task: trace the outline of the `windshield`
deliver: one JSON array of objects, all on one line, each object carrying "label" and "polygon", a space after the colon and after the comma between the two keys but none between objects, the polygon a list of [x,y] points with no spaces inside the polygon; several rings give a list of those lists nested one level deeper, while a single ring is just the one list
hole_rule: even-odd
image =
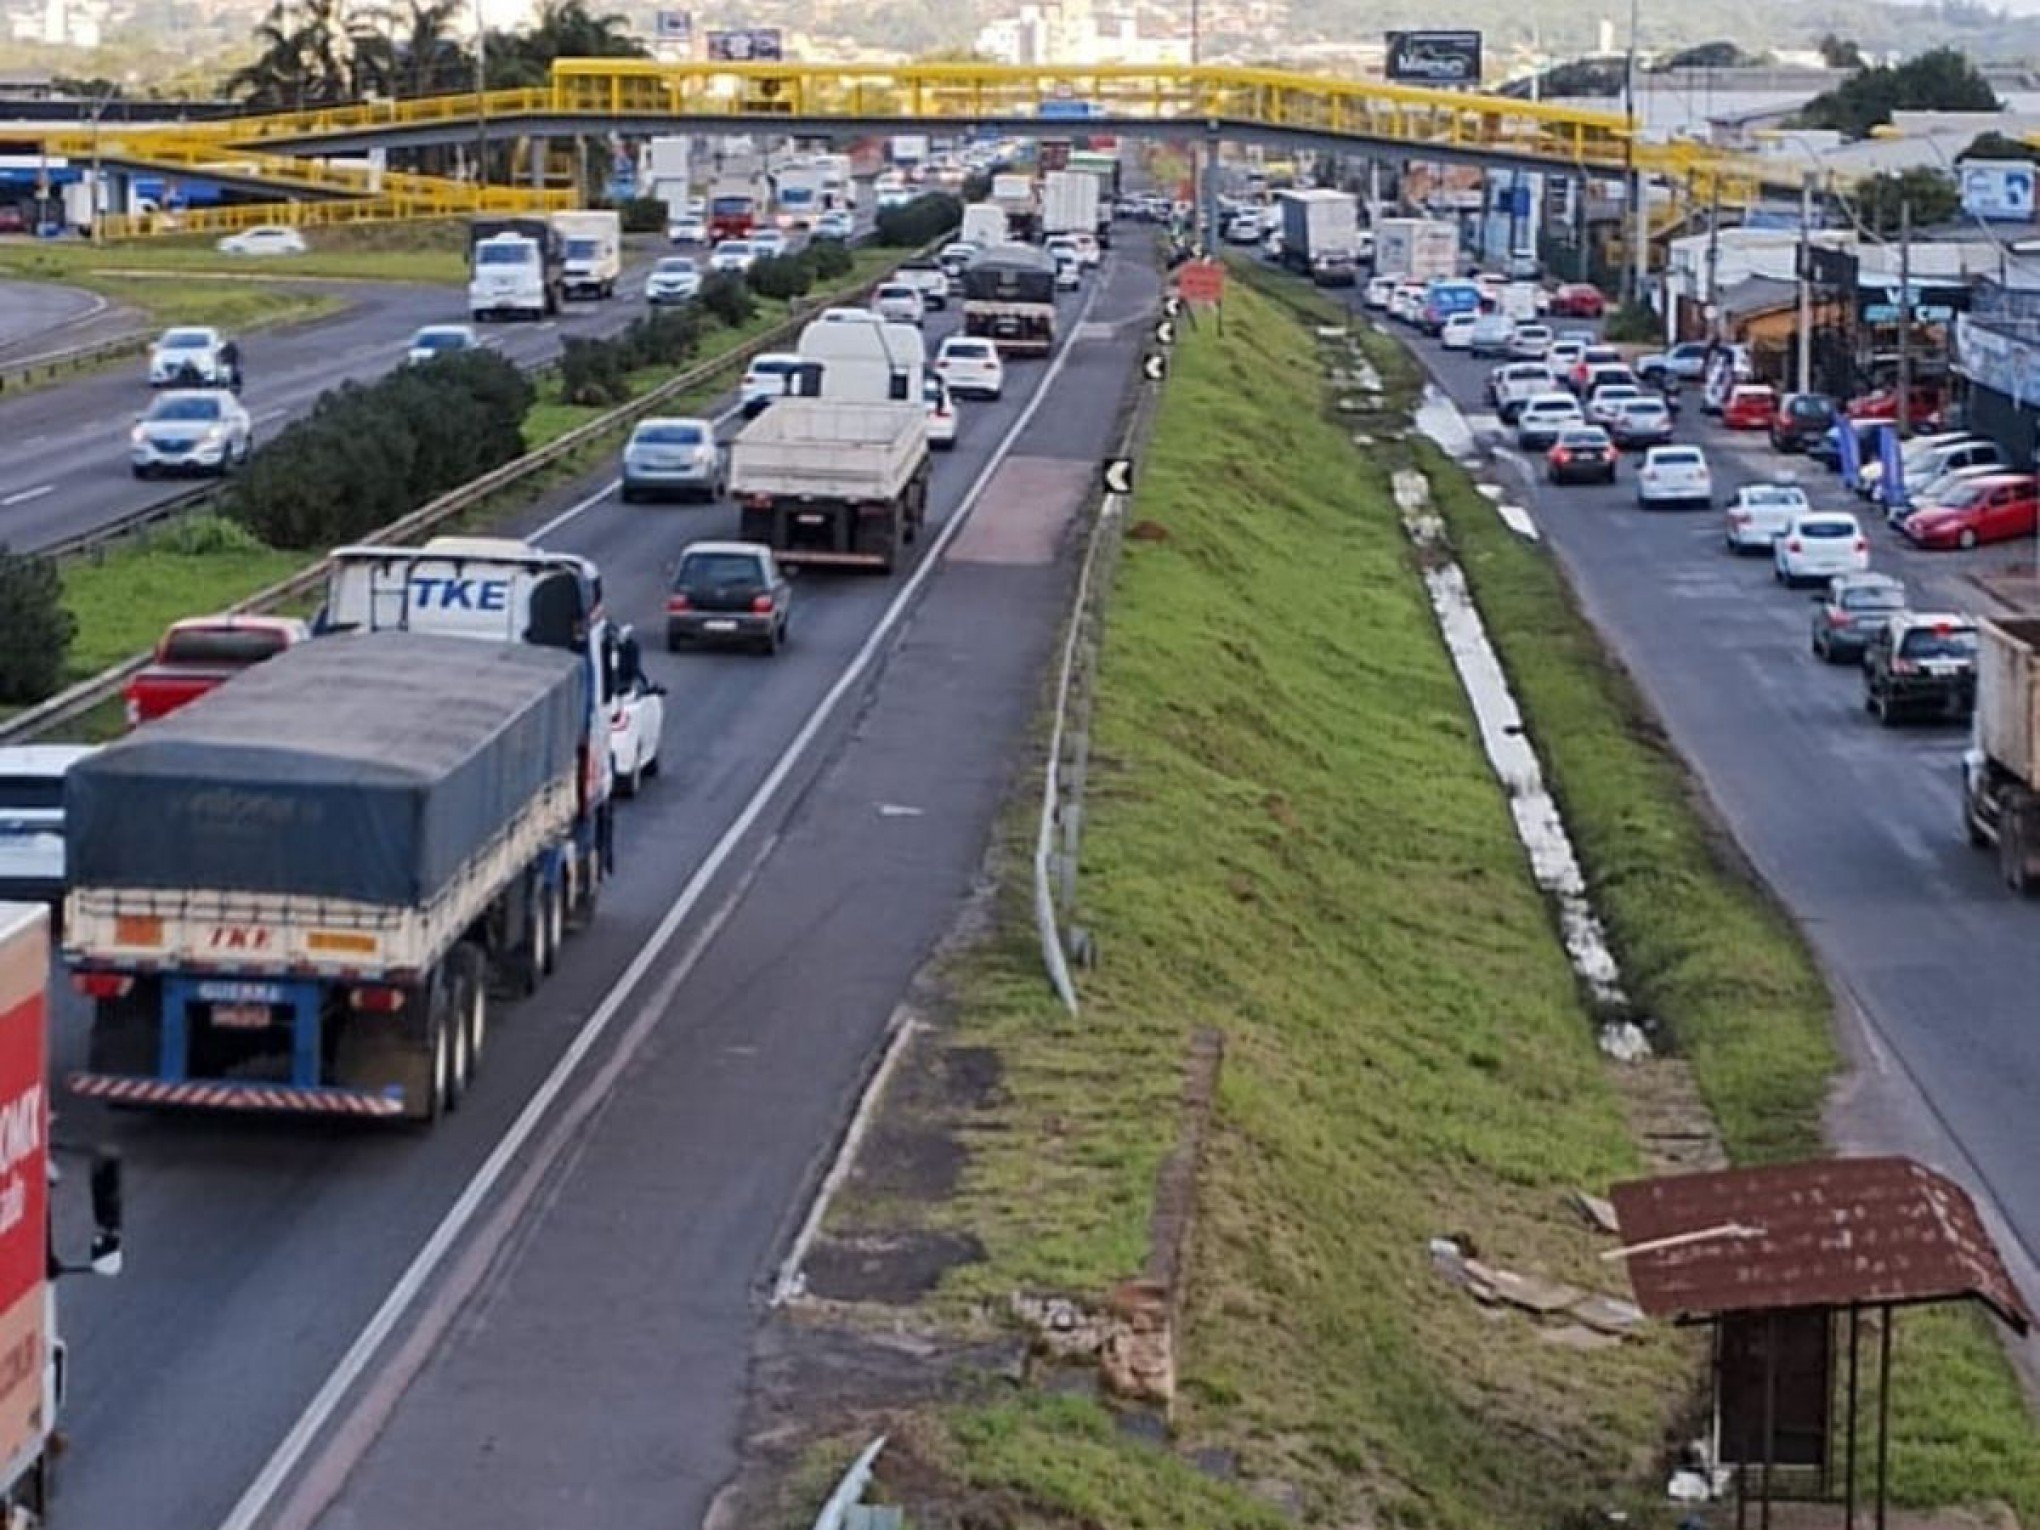
[{"label": "windshield", "polygon": [[724,587],[736,585],[756,585],[764,582],[760,564],[754,556],[741,553],[693,553],[683,558],[676,581],[678,585],[698,587]]},{"label": "windshield", "polygon": [[640,427],[636,434],[636,441],[640,443],[689,446],[702,444],[705,439],[705,433],[701,426],[691,423],[674,423],[670,424],[650,424]]},{"label": "windshield", "polygon": [[477,263],[481,265],[523,265],[531,263],[536,255],[536,247],[529,241],[519,241],[501,244],[484,244],[477,247]]},{"label": "windshield", "polygon": [[0,810],[61,812],[63,805],[64,778],[61,774],[53,776],[0,776]]},{"label": "windshield", "polygon": [[1667,410],[1663,404],[1655,400],[1637,398],[1624,400],[1621,405],[1621,412],[1627,418],[1634,420],[1653,420],[1667,417]]},{"label": "windshield", "polygon": [[747,196],[717,196],[711,199],[709,206],[710,213],[715,216],[740,215],[748,213],[752,207],[752,199]]},{"label": "windshield", "polygon": [[1805,537],[1819,539],[1841,539],[1856,535],[1858,528],[1850,521],[1809,519],[1800,521],[1795,529],[1797,534]]},{"label": "windshield", "polygon": [[465,346],[467,337],[459,331],[445,330],[427,330],[419,333],[414,340],[414,347],[422,349],[433,350],[461,348]]},{"label": "windshield", "polygon": [[211,343],[211,335],[205,330],[182,329],[169,331],[163,337],[160,343],[164,349],[200,349],[208,347]]},{"label": "windshield", "polygon": [[147,418],[153,421],[214,421],[222,417],[221,403],[217,399],[201,396],[164,398],[157,401],[149,411]]},{"label": "windshield", "polygon": [[1742,490],[1742,497],[1745,504],[1759,506],[1804,506],[1807,502],[1805,494],[1799,489],[1780,486],[1753,486]]},{"label": "windshield", "polygon": [[752,374],[757,377],[785,376],[794,373],[801,363],[796,360],[770,360],[762,359],[753,363],[750,369]]},{"label": "windshield", "polygon": [[1564,431],[1559,438],[1559,445],[1569,449],[1596,449],[1605,448],[1608,444],[1608,439],[1601,430]]},{"label": "windshield", "polygon": [[1901,590],[1883,587],[1844,589],[1839,602],[1843,609],[1850,611],[1896,611],[1904,608],[1904,597]]},{"label": "windshield", "polygon": [[566,241],[565,256],[569,259],[592,259],[597,256],[600,247],[598,241],[592,238],[573,238]]},{"label": "windshield", "polygon": [[164,662],[185,664],[245,666],[267,659],[287,646],[287,639],[282,632],[259,628],[193,628],[174,631],[166,636],[161,657]]},{"label": "windshield", "polygon": [[752,249],[751,244],[741,241],[725,241],[717,247],[716,254],[724,256],[741,257],[749,255]]},{"label": "windshield", "polygon": [[1698,449],[1683,449],[1667,452],[1653,452],[1648,460],[1652,465],[1675,467],[1700,467],[1703,463],[1703,459]]},{"label": "windshield", "polygon": [[811,187],[790,186],[781,188],[779,199],[783,205],[792,206],[805,205],[813,201],[814,193]]},{"label": "windshield", "polygon": [[668,257],[660,261],[655,269],[660,275],[688,275],[695,274],[696,268],[694,261],[687,257]]},{"label": "windshield", "polygon": [[1965,659],[1973,657],[1977,650],[1977,634],[1973,628],[1950,626],[1913,628],[1906,633],[1900,644],[1900,653],[1910,659]]},{"label": "windshield", "polygon": [[911,301],[916,297],[915,289],[897,285],[890,285],[878,289],[878,295],[881,301]]}]

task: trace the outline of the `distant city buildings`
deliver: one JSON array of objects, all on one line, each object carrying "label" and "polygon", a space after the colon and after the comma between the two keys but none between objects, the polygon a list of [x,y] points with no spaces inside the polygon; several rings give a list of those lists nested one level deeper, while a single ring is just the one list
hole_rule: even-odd
[{"label": "distant city buildings", "polygon": [[[1057,65],[1104,64],[1161,67],[1189,63],[1193,49],[1186,6],[1095,2],[1091,0],[1024,0],[1015,13],[999,17],[979,30],[974,50],[990,61],[1016,65]],[[1283,56],[1296,51],[1280,42],[1288,17],[1287,0],[1206,0],[1199,8],[1198,56],[1208,63]]]}]

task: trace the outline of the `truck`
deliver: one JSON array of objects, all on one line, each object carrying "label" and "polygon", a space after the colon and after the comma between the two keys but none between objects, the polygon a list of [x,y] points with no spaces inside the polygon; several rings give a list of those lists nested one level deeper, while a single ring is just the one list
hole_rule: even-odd
[{"label": "truck", "polygon": [[620,214],[613,210],[557,211],[550,220],[563,246],[562,289],[564,297],[585,297],[606,299],[613,296],[622,268],[622,232]]},{"label": "truck", "polygon": [[1284,264],[1323,285],[1352,283],[1356,278],[1356,254],[1358,242],[1358,203],[1354,195],[1329,189],[1307,189],[1278,192],[1278,204],[1281,214],[1282,257]]},{"label": "truck", "polygon": [[2003,880],[2015,893],[2026,894],[2040,884],[2040,617],[1985,617],[1978,619],[1976,690],[1971,739],[1962,759],[1964,828],[1972,847],[1995,847]]},{"label": "truck", "polygon": [[968,204],[964,207],[958,237],[961,242],[976,244],[985,248],[1012,242],[1007,215],[1003,208],[989,201]]},{"label": "truck", "polygon": [[474,218],[470,224],[468,309],[474,320],[521,316],[540,320],[557,314],[561,299],[564,261],[560,238],[551,224],[543,217]]},{"label": "truck", "polygon": [[1053,350],[1056,332],[1055,288],[1056,262],[1043,249],[1012,242],[980,251],[963,267],[964,333],[991,339],[1002,354],[1047,355]]},{"label": "truck", "polygon": [[824,171],[819,165],[805,161],[787,163],[772,173],[775,219],[779,227],[789,229],[808,229],[824,208]]},{"label": "truck", "polygon": [[993,175],[988,201],[1006,214],[1010,239],[1017,241],[1033,240],[1039,235],[1040,207],[1033,178],[1025,174],[1008,172]]},{"label": "truck", "polygon": [[1084,171],[1057,170],[1043,176],[1041,226],[1044,235],[1079,233],[1095,236],[1099,226],[1100,184],[1098,178]]},{"label": "truck", "polygon": [[768,201],[761,175],[730,176],[725,175],[711,184],[707,200],[708,227],[707,236],[710,241],[747,239],[758,227]]},{"label": "truck", "polygon": [[691,140],[685,136],[665,136],[649,139],[640,154],[639,196],[664,202],[670,220],[685,214],[691,193]]},{"label": "truck", "polygon": [[75,1273],[120,1274],[122,1263],[121,1161],[106,1151],[93,1154],[89,1180],[94,1229],[86,1262],[74,1265],[58,1258],[52,1230],[52,1185],[57,1182],[46,1077],[51,1055],[47,989],[50,947],[49,913],[39,905],[0,902],[0,1347],[8,1361],[0,1370],[0,1521],[13,1528],[45,1525],[50,1513],[58,1428],[70,1373],[59,1323],[58,1280]]},{"label": "truck", "polygon": [[929,159],[931,150],[929,136],[920,134],[894,135],[888,143],[888,161],[903,171],[912,171],[923,165]]},{"label": "truck", "polygon": [[1376,274],[1420,282],[1454,276],[1460,268],[1459,235],[1456,225],[1441,220],[1418,218],[1382,218],[1374,226],[1373,268]]},{"label": "truck", "polygon": [[147,665],[129,679],[124,691],[126,723],[131,728],[166,715],[216,687],[244,669],[304,640],[309,634],[308,624],[295,618],[230,614],[182,619],[172,624],[160,639]]},{"label": "truck", "polygon": [[73,767],[66,777],[67,894],[62,953],[74,985],[93,1003],[85,1067],[68,1078],[73,1093],[130,1106],[432,1122],[460,1105],[484,1054],[491,992],[504,983],[531,992],[550,969],[568,916],[592,913],[593,884],[578,877],[580,842],[597,809],[593,760],[607,757],[607,736],[589,736],[588,677],[571,646],[515,642],[488,644],[412,630],[334,634],[297,646]]}]

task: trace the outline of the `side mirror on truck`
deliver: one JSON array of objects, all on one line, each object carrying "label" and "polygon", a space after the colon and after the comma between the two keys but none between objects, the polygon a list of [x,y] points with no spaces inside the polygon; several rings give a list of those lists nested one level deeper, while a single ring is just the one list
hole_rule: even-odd
[{"label": "side mirror on truck", "polygon": [[117,1150],[102,1147],[94,1152],[90,1173],[90,1196],[95,1229],[90,1247],[89,1266],[93,1273],[106,1276],[119,1275],[123,1264],[122,1241],[123,1206],[122,1201],[122,1162]]}]

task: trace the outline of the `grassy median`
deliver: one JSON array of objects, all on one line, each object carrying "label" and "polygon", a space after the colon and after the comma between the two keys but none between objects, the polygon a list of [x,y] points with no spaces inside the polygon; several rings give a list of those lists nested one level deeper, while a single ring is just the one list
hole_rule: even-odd
[{"label": "grassy median", "polygon": [[[1359,456],[1326,411],[1309,333],[1261,297],[1235,290],[1221,337],[1208,322],[1184,334],[1141,479],[1105,642],[1078,903],[1101,953],[1074,1021],[1048,999],[1025,908],[1023,854],[995,936],[958,959],[937,1078],[994,1055],[997,1084],[966,1105],[908,1089],[886,1137],[948,1130],[967,1152],[954,1193],[920,1202],[861,1172],[833,1222],[838,1235],[967,1234],[984,1254],[948,1271],[931,1303],[961,1319],[1017,1290],[1068,1292],[1094,1300],[1143,1266],[1158,1165],[1177,1141],[1185,1057],[1193,1032],[1213,1026],[1227,1039],[1190,1278],[1175,1445],[1236,1452],[1240,1482],[1299,1504],[1311,1524],[1550,1525],[1639,1480],[1684,1398],[1694,1351],[1665,1331],[1585,1354],[1558,1345],[1523,1313],[1488,1311],[1430,1269],[1428,1240],[1463,1234],[1495,1263],[1621,1293],[1565,1198],[1639,1171],[1568,966],[1478,741],[1392,508],[1384,464]],[[1084,1403],[969,1407],[936,1416],[934,1454],[979,1489],[989,1477],[1048,1524],[1238,1525],[1234,1487],[1166,1469]]]}]

